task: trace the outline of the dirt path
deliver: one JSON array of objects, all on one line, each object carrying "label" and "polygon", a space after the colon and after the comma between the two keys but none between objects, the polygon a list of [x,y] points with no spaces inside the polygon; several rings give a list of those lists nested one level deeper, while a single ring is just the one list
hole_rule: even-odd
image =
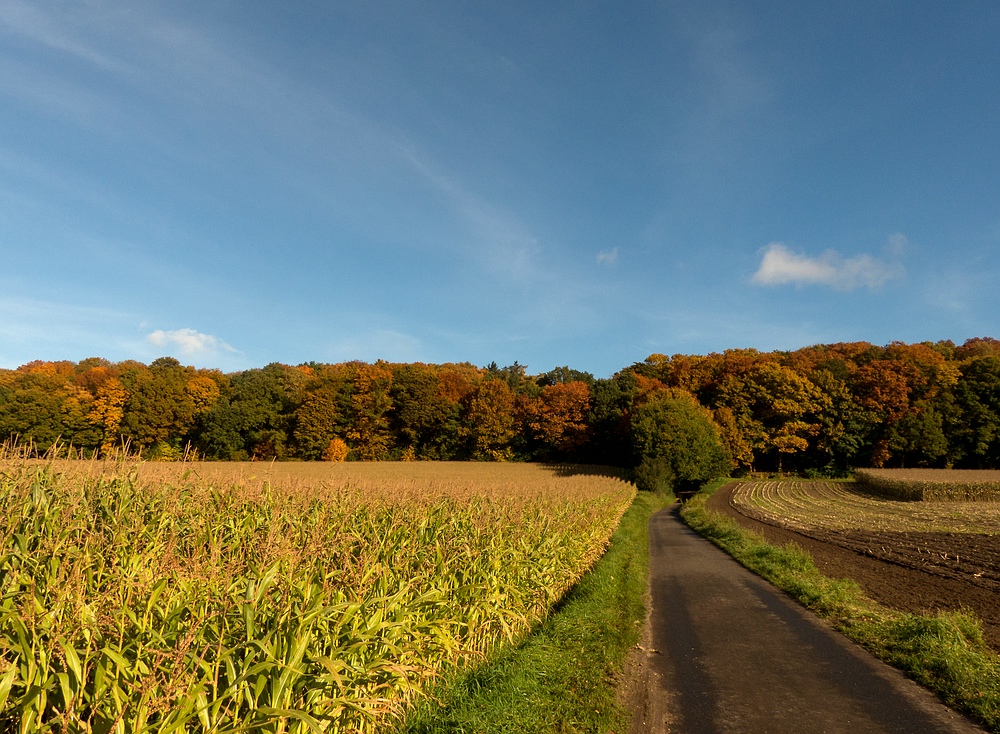
[{"label": "dirt path", "polygon": [[638,709],[632,732],[681,732],[685,734],[739,734],[882,733],[915,734],[982,731],[940,704],[933,696],[843,638],[681,523],[676,506],[656,514],[650,522],[650,574],[651,614],[639,679],[641,690],[632,698]]}]

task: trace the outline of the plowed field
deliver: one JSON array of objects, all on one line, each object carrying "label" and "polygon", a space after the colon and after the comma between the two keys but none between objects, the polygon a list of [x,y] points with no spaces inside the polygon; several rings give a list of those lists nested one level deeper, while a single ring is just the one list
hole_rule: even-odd
[{"label": "plowed field", "polygon": [[826,575],[854,578],[870,596],[891,607],[913,611],[971,609],[983,622],[987,639],[1000,651],[1000,502],[903,502],[884,500],[855,491],[851,483],[831,482],[774,481],[770,482],[735,482],[718,491],[711,499],[708,507],[734,518],[778,543],[795,542],[809,552]]}]

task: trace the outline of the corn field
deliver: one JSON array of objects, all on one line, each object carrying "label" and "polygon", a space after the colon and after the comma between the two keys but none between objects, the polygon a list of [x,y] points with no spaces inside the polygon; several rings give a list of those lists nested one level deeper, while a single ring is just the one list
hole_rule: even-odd
[{"label": "corn field", "polygon": [[947,501],[966,502],[973,501],[994,502],[1000,499],[1000,471],[992,470],[914,469],[859,469],[854,472],[857,485],[872,494],[890,499],[909,501]]},{"label": "corn field", "polygon": [[7,460],[0,464],[0,732],[22,732],[371,732],[389,725],[444,672],[479,660],[499,645],[518,640],[600,556],[635,490],[620,479],[528,465],[407,465],[348,465],[324,473],[316,465],[109,464]]}]

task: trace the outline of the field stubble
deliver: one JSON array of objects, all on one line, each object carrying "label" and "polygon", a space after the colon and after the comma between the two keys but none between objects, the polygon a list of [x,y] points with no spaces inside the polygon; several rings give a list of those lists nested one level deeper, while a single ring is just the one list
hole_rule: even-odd
[{"label": "field stubble", "polygon": [[0,727],[5,731],[227,731],[251,727],[259,731],[372,731],[384,725],[441,673],[522,636],[600,556],[635,490],[620,479],[562,467],[473,464],[143,464],[7,461],[0,464]]},{"label": "field stubble", "polygon": [[769,482],[742,482],[732,490],[732,504],[745,515],[766,523],[780,525],[804,535],[886,561],[963,581],[1000,592],[1000,548],[996,539],[1000,532],[1000,502],[971,502],[941,501],[905,502],[888,500],[859,492],[851,482]]}]

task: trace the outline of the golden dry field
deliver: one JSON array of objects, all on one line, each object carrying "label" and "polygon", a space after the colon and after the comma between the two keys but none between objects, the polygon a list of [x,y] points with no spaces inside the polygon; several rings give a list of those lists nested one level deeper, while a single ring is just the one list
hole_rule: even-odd
[{"label": "golden dry field", "polygon": [[438,676],[524,635],[601,555],[636,489],[622,480],[573,468],[518,464],[350,463],[192,463],[36,462],[9,459],[0,463],[0,726],[3,732],[374,731],[387,725]]},{"label": "golden dry field", "polygon": [[[330,489],[341,490],[349,488],[349,495],[367,503],[395,502],[400,501],[424,503],[445,499],[459,501],[489,497],[517,502],[548,498],[563,501],[596,499],[606,495],[610,486],[622,486],[613,481],[620,471],[598,467],[517,463],[467,462],[204,462],[133,462],[125,465],[143,483],[178,485],[184,483],[220,488],[238,487],[246,491],[258,491],[269,485],[292,495],[321,493]],[[50,466],[57,472],[87,479],[121,475],[122,463],[114,461],[57,461],[28,461],[38,466]]]}]

